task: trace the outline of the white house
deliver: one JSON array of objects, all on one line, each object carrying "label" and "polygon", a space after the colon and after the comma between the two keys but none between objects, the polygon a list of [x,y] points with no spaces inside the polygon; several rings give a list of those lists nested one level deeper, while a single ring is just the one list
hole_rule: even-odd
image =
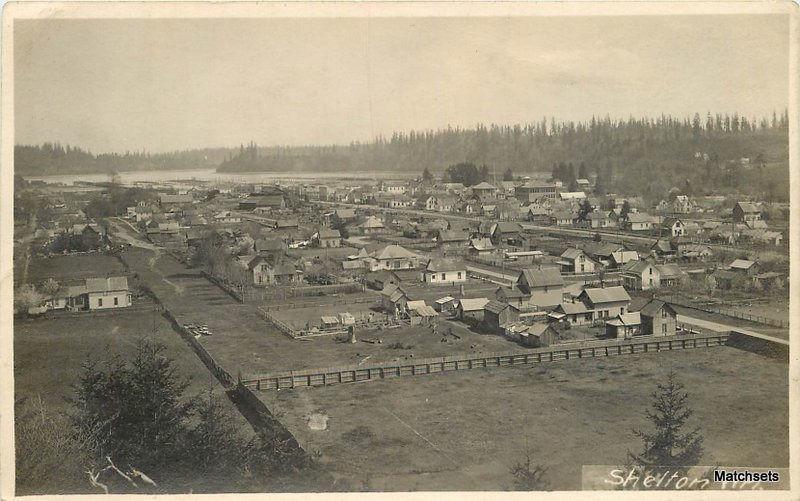
[{"label": "white house", "polygon": [[431,259],[425,269],[421,274],[423,282],[434,285],[438,284],[445,285],[443,284],[464,283],[467,279],[466,267],[462,262],[446,259]]}]

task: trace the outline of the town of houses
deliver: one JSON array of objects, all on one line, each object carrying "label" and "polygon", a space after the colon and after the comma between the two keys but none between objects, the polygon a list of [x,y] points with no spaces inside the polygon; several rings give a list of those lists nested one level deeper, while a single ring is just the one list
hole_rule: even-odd
[{"label": "town of houses", "polygon": [[[372,291],[382,313],[398,322],[432,324],[437,318],[463,323],[481,332],[499,334],[526,346],[544,346],[594,338],[675,335],[688,328],[677,322],[677,312],[667,299],[678,296],[710,299],[715,294],[786,290],[789,266],[765,258],[787,252],[787,206],[721,196],[693,197],[674,189],[663,199],[649,205],[635,195],[593,193],[593,179],[576,179],[577,191],[568,191],[560,181],[527,178],[510,181],[483,181],[473,186],[418,178],[364,182],[342,179],[319,184],[296,182],[253,183],[213,181],[137,182],[127,188],[140,195],[117,216],[92,218],[87,215],[87,199],[108,197],[108,188],[81,182],[81,187],[29,185],[28,190],[48,190],[45,219],[18,221],[35,225],[32,236],[39,252],[48,255],[110,251],[121,246],[142,245],[168,253],[190,266],[204,269],[209,277],[241,297],[274,298],[274,291],[318,287],[321,298],[357,290]],[[30,314],[127,308],[133,303],[128,277],[97,275],[66,284],[28,307]],[[310,320],[298,335],[342,330],[344,323],[329,321],[351,313],[332,303],[329,314]]]}]

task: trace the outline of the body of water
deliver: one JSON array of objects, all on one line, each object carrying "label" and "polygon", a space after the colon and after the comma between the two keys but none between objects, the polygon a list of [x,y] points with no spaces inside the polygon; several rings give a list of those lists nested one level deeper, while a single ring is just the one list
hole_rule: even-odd
[{"label": "body of water", "polygon": [[[327,172],[323,173],[313,172],[265,172],[243,173],[219,173],[212,169],[199,169],[195,170],[168,170],[128,171],[119,173],[120,182],[127,185],[142,181],[157,182],[180,181],[208,181],[250,183],[266,183],[281,180],[308,181],[308,182],[326,179],[395,179],[415,177],[418,173],[409,173],[405,176],[394,172],[378,172],[368,171],[346,172]],[[67,175],[24,176],[26,180],[41,181],[51,184],[58,183],[70,185],[78,181],[83,182],[110,182],[111,176],[107,174],[71,174]]]}]

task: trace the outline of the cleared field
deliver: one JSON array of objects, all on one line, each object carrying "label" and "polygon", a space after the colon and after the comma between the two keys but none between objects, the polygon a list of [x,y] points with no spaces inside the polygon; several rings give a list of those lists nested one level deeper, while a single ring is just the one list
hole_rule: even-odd
[{"label": "cleared field", "polygon": [[[319,388],[263,392],[258,395],[308,450],[320,450],[324,462],[345,481],[357,488],[372,490],[505,490],[513,484],[510,468],[525,457],[526,443],[536,461],[545,464],[552,489],[580,489],[581,464],[618,464],[624,461],[628,450],[638,451],[641,446],[631,429],[650,426],[643,416],[655,386],[673,368],[687,388],[694,413],[691,424],[701,426],[705,439],[704,464],[788,467],[788,366],[732,347],[723,347],[608,359],[574,360],[526,369],[501,369],[474,371]],[[312,413],[328,416],[327,430],[313,431],[307,424]]]},{"label": "cleared field", "polygon": [[[356,344],[340,343],[330,336],[295,341],[284,335],[259,315],[256,305],[240,304],[202,276],[166,255],[153,260],[154,253],[141,249],[131,249],[125,254],[133,269],[154,291],[181,323],[199,323],[208,325],[212,335],[199,340],[221,366],[235,377],[239,374],[246,378],[266,373],[294,369],[322,367],[358,363],[365,359],[372,361],[391,360],[400,357],[436,357],[463,351],[494,352],[524,349],[518,345],[499,336],[485,335],[470,331],[461,323],[445,322],[460,339],[450,336],[442,343],[445,328],[441,327],[435,336],[428,327],[412,327],[356,333],[359,339],[382,339],[381,345],[360,341]],[[289,319],[299,310],[278,310]],[[347,311],[358,305],[342,305],[342,311]],[[322,310],[312,312],[315,316]]]},{"label": "cleared field", "polygon": [[15,399],[28,398],[40,396],[45,403],[56,408],[66,408],[65,397],[71,394],[73,385],[81,375],[81,364],[88,359],[96,361],[106,360],[117,353],[129,360],[135,353],[138,339],[152,336],[167,347],[166,354],[173,359],[180,375],[191,379],[188,391],[192,393],[207,392],[212,383],[218,394],[222,387],[216,382],[188,345],[172,329],[170,324],[156,311],[147,307],[153,303],[141,299],[145,304],[137,304],[135,310],[118,310],[112,313],[77,315],[60,315],[53,319],[16,320],[14,330],[14,353]]},{"label": "cleared field", "polygon": [[72,284],[89,277],[101,277],[113,274],[124,274],[124,268],[116,257],[104,254],[94,253],[95,254],[65,255],[48,257],[38,256],[32,257],[28,271],[28,279],[30,283],[38,284],[49,278],[53,278],[61,283]]},{"label": "cleared field", "polygon": [[[371,297],[364,295],[365,298],[373,300],[369,303],[339,304],[323,304],[318,306],[302,308],[292,308],[288,304],[286,308],[270,312],[276,317],[297,329],[303,328],[308,324],[312,326],[319,326],[321,322],[321,316],[336,316],[340,313],[348,312],[356,317],[369,316],[370,313],[377,313],[376,303],[380,299],[376,294],[372,294]],[[321,303],[324,303],[325,298],[313,298]],[[341,299],[350,298],[352,295],[341,296]]]}]

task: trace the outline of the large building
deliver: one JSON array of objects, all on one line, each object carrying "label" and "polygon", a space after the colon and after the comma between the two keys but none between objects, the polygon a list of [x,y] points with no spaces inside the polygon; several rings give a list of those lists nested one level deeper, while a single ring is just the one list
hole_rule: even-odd
[{"label": "large building", "polygon": [[534,181],[530,181],[514,189],[515,197],[522,203],[526,205],[537,200],[544,198],[555,200],[558,196],[557,187],[553,184]]}]

